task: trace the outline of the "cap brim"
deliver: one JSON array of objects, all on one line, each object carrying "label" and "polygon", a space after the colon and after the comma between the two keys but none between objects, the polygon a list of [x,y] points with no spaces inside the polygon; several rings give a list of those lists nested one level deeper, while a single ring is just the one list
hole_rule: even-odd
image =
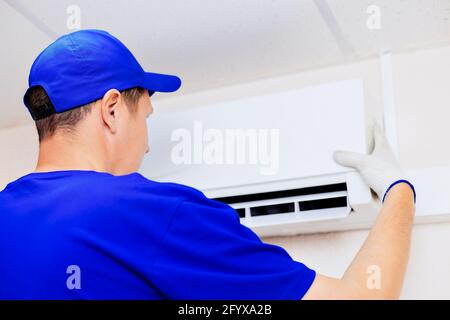
[{"label": "cap brim", "polygon": [[145,75],[144,80],[142,84],[143,87],[151,92],[173,92],[179,89],[181,85],[181,80],[179,77],[172,75],[154,73],[146,72]]}]

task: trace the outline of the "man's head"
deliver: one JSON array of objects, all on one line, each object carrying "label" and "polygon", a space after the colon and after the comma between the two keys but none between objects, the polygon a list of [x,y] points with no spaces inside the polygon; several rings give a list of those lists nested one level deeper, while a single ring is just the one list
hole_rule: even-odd
[{"label": "man's head", "polygon": [[[35,121],[40,143],[49,143],[56,137],[59,141],[64,140],[68,143],[73,143],[96,146],[96,152],[100,151],[108,158],[108,171],[113,173],[122,174],[137,171],[143,159],[145,153],[149,151],[147,131],[147,118],[153,111],[148,91],[139,87],[135,87],[121,92],[114,89],[110,90],[100,99],[86,105],[60,113],[56,113],[45,118]],[[42,87],[37,86],[30,91],[29,96],[28,106],[32,111],[49,102],[48,95]]]},{"label": "man's head", "polygon": [[[104,163],[90,166],[115,174],[124,174],[137,171],[145,153],[149,150],[148,144],[146,118],[153,112],[150,97],[154,92],[174,92],[181,86],[181,81],[177,76],[145,72],[131,53],[120,41],[108,33],[100,30],[82,30],[61,37],[44,50],[36,59],[31,69],[29,79],[29,88],[24,97],[24,102],[36,123],[42,154],[44,149],[47,154],[58,153],[57,146],[73,147]],[[72,151],[72,155],[65,158],[61,149],[59,167],[76,167],[78,162],[70,160],[81,155]],[[60,159],[65,159],[73,164],[64,165]],[[40,154],[40,160],[52,157]],[[93,160],[83,159],[88,163]]]}]

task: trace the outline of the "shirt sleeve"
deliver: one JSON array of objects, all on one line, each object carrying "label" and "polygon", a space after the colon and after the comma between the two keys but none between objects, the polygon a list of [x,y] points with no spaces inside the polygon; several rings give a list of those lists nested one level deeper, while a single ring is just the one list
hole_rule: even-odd
[{"label": "shirt sleeve", "polygon": [[262,242],[258,236],[250,229],[241,224],[238,216],[235,210],[229,206],[214,200],[206,199],[202,201],[185,201],[181,203],[175,213],[162,241],[159,253],[153,265],[154,282],[164,296],[170,299],[258,299],[262,300],[277,299],[301,299],[308,290],[314,280],[316,273],[301,263],[293,260],[283,248]]}]

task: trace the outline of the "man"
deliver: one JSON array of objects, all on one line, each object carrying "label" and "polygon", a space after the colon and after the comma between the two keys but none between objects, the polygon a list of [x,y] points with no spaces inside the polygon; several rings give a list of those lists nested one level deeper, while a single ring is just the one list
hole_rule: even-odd
[{"label": "man", "polygon": [[[411,184],[405,181],[379,128],[375,132],[375,150],[370,156],[338,151],[335,156],[339,163],[358,169],[368,184],[384,202],[378,220],[360,251],[342,278],[334,279],[319,274],[293,259],[282,248],[264,243],[249,229],[241,225],[235,211],[229,206],[207,198],[199,191],[187,186],[151,181],[136,172],[148,148],[146,119],[152,112],[151,95],[155,92],[173,92],[181,86],[181,80],[175,76],[144,72],[134,57],[121,42],[106,32],[97,30],[83,30],[61,37],[42,52],[32,66],[24,102],[36,123],[40,145],[38,162],[35,171],[9,183],[0,195],[0,298],[7,299],[261,299],[327,299],[398,298],[407,262],[414,209],[414,191]],[[366,286],[369,266],[377,266],[381,273],[381,288],[374,290]]]}]

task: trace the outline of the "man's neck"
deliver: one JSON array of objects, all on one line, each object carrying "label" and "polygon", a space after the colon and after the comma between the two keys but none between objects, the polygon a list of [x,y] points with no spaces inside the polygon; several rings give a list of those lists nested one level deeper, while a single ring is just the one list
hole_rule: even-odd
[{"label": "man's neck", "polygon": [[89,170],[103,172],[109,172],[112,170],[106,167],[105,163],[93,147],[73,140],[68,142],[67,138],[62,138],[56,135],[55,136],[44,140],[40,143],[38,161],[34,172],[44,172],[68,170]]}]

